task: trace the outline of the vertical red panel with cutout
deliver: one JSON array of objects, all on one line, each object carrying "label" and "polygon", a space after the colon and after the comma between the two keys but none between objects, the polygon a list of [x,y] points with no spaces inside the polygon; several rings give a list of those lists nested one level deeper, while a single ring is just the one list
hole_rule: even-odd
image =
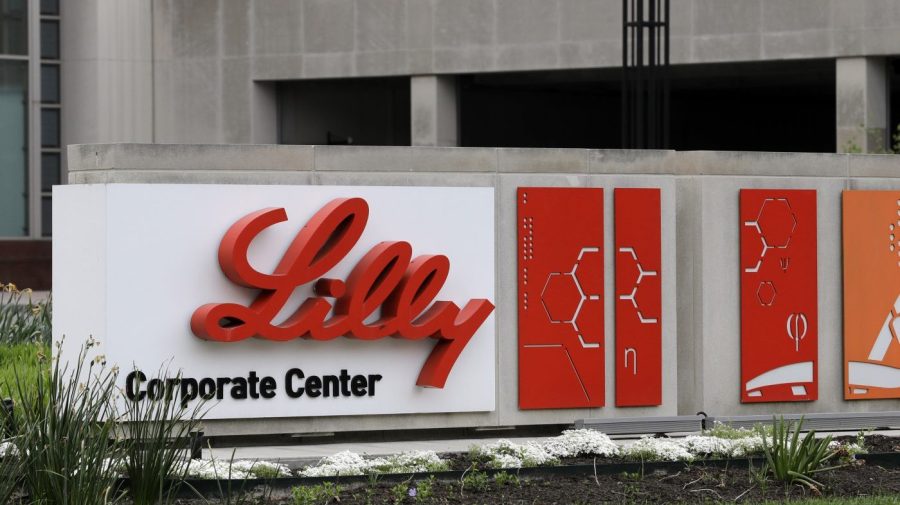
[{"label": "vertical red panel with cutout", "polygon": [[530,188],[519,188],[517,193],[518,267],[519,407],[525,409],[599,407],[604,405],[604,385],[603,230],[603,190],[599,188]]},{"label": "vertical red panel with cutout", "polygon": [[616,406],[656,406],[662,403],[662,367],[661,242],[660,189],[619,188],[614,190],[615,222],[615,308],[615,352],[616,374],[615,378]]},{"label": "vertical red panel with cutout", "polygon": [[815,190],[767,190],[745,189],[740,191],[741,279],[741,399],[743,403],[758,402],[807,401],[817,400],[817,237],[816,194]]}]

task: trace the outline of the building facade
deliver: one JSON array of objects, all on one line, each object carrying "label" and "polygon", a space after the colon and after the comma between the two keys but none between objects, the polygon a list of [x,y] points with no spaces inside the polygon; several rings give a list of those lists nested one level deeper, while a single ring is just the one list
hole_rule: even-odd
[{"label": "building facade", "polygon": [[[0,40],[8,41],[2,51],[13,111],[5,115],[4,137],[3,200],[16,209],[0,213],[0,279],[49,289],[49,246],[41,238],[50,236],[48,185],[67,178],[54,167],[66,164],[58,145],[106,142],[408,145],[431,146],[621,148],[622,1],[616,0],[97,0],[6,0]],[[900,52],[900,3],[889,0],[671,0],[671,149],[839,152],[885,152],[892,147],[894,128],[900,120],[896,57]]]}]

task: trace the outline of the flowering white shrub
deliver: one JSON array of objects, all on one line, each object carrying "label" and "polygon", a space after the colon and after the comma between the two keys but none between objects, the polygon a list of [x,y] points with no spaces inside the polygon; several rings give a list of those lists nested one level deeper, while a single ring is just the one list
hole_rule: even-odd
[{"label": "flowering white shrub", "polygon": [[411,451],[382,458],[377,458],[368,461],[368,467],[366,473],[408,473],[431,472],[447,470],[450,464],[443,460],[433,451]]},{"label": "flowering white shrub", "polygon": [[387,473],[408,473],[441,471],[449,468],[448,463],[440,458],[434,451],[412,451],[386,457],[374,458],[368,460],[358,454],[347,450],[334,455],[323,458],[315,465],[306,468],[299,472],[302,477],[314,477]]},{"label": "flowering white shrub", "polygon": [[191,460],[188,464],[186,476],[190,478],[207,479],[230,479],[234,480],[245,479],[282,477],[292,476],[291,471],[287,466],[281,464],[263,461],[241,460],[230,462],[226,460]]},{"label": "flowering white shrub", "polygon": [[367,466],[365,459],[359,454],[349,451],[343,451],[333,455],[324,457],[315,465],[309,467],[299,472],[301,476],[306,477],[334,476],[345,475],[360,475],[364,473]]},{"label": "flowering white shrub", "polygon": [[580,429],[578,430],[566,430],[559,436],[551,438],[543,442],[542,445],[546,452],[557,458],[573,457],[581,455],[611,457],[619,454],[619,446],[605,434],[596,430]]},{"label": "flowering white shrub", "polygon": [[528,442],[524,444],[517,444],[505,439],[501,439],[496,442],[480,446],[473,447],[471,453],[475,458],[486,460],[487,466],[494,468],[519,468],[551,464],[557,462],[557,458],[539,443],[535,442]]},{"label": "flowering white shrub", "polygon": [[715,421],[711,428],[704,430],[702,435],[710,437],[714,437],[726,439],[739,439],[757,436],[763,433],[771,436],[771,425],[765,425],[757,424],[754,428],[736,427],[726,423]]},{"label": "flowering white shrub", "polygon": [[12,442],[0,442],[0,458],[1,458],[8,454],[12,456],[17,455],[17,450],[15,446]]},{"label": "flowering white shrub", "polygon": [[843,461],[847,461],[854,460],[856,455],[869,453],[863,444],[856,442],[848,442],[831,440],[828,449],[837,453],[836,456]]},{"label": "flowering white shrub", "polygon": [[692,461],[695,457],[685,446],[683,442],[666,438],[656,438],[645,436],[638,440],[630,443],[624,446],[621,453],[625,458],[645,461]]},{"label": "flowering white shrub", "polygon": [[757,434],[748,431],[747,437],[741,438],[723,438],[712,436],[689,436],[680,441],[690,453],[696,456],[733,457],[743,457],[756,454],[761,454],[763,451],[763,438]]}]

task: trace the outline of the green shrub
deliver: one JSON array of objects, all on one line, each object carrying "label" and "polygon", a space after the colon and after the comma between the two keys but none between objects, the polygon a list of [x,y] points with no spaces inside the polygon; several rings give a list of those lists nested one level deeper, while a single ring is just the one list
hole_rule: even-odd
[{"label": "green shrub", "polygon": [[803,422],[802,417],[796,424],[781,418],[773,419],[773,430],[771,444],[763,437],[763,445],[768,471],[772,474],[774,479],[788,484],[799,482],[811,488],[821,487],[820,483],[812,478],[815,473],[836,468],[824,466],[836,453],[828,448],[832,438],[830,435],[820,439],[815,438],[815,432],[811,430],[801,440],[800,436]]}]

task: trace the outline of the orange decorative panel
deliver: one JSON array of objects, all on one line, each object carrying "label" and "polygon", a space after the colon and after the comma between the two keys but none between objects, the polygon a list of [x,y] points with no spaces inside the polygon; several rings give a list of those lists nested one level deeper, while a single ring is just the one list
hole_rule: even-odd
[{"label": "orange decorative panel", "polygon": [[844,382],[844,398],[851,399],[900,398],[900,272],[900,191],[843,191],[844,354],[845,365]]},{"label": "orange decorative panel", "polygon": [[519,188],[517,193],[518,225],[518,286],[519,408],[526,409],[599,407],[604,405],[603,206],[603,190],[598,188],[530,188]]},{"label": "orange decorative panel", "polygon": [[815,190],[789,190],[745,189],[740,192],[741,269],[741,401],[745,403],[757,402],[808,401],[817,399],[817,223]]}]

